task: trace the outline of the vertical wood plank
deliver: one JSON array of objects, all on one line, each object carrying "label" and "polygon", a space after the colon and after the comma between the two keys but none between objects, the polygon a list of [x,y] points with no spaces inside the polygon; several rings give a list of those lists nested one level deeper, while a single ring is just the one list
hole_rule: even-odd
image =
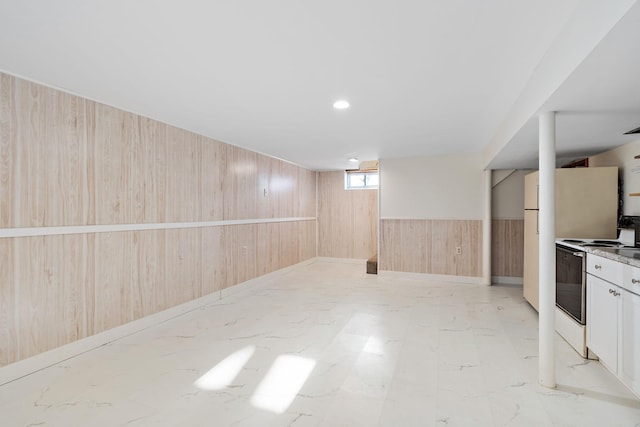
[{"label": "vertical wood plank", "polygon": [[15,194],[16,200],[15,225],[19,227],[40,226],[44,225],[46,208],[44,203],[46,187],[43,182],[47,174],[46,155],[45,127],[46,123],[44,119],[45,102],[42,95],[43,88],[33,83],[22,80],[17,80],[15,93],[16,97],[15,105],[16,109],[16,149],[20,151],[17,156],[17,165],[19,189]]},{"label": "vertical wood plank", "polygon": [[299,247],[298,262],[306,261],[316,256],[316,220],[306,221],[298,223],[299,225],[298,231],[296,235],[299,236],[299,240],[300,244]]},{"label": "vertical wood plank", "polygon": [[93,309],[93,333],[101,332],[134,320],[131,290],[131,265],[132,253],[131,234],[124,232],[110,232],[108,233],[98,233],[94,235],[94,285],[93,294],[94,298]]},{"label": "vertical wood plank", "polygon": [[[340,213],[334,213],[342,206],[343,211],[347,207],[342,200],[341,193],[336,185],[336,172],[320,172],[318,175],[318,234],[319,238],[318,245],[318,256],[338,256],[336,252],[333,248],[334,236],[340,236],[340,224],[348,220],[350,225],[350,217],[340,218]],[[335,203],[339,207],[334,207]],[[340,221],[336,223],[336,219]]]},{"label": "vertical wood plank", "polygon": [[15,211],[18,204],[19,206],[19,194],[20,190],[18,183],[17,176],[19,172],[18,166],[17,117],[15,98],[15,78],[2,73],[0,73],[0,227],[4,228],[16,225]]},{"label": "vertical wood plank", "polygon": [[458,220],[448,222],[453,225],[454,232],[450,239],[454,242],[454,246],[461,248],[461,254],[455,254],[455,248],[454,249],[454,261],[455,265],[454,274],[462,276],[481,276],[482,240],[482,221],[476,220]]},{"label": "vertical wood plank", "polygon": [[42,176],[41,183],[44,187],[45,197],[43,201],[45,212],[43,225],[81,225],[86,224],[84,190],[87,186],[85,147],[86,143],[85,124],[85,102],[81,98],[47,88],[43,92],[45,108],[44,114],[45,130],[43,141],[46,146],[43,151],[45,156],[46,172],[31,170],[30,174]]},{"label": "vertical wood plank", "polygon": [[225,160],[226,168],[222,171],[223,175],[223,180],[222,184],[223,192],[223,220],[228,220],[237,218],[237,202],[236,198],[237,188],[237,181],[235,172],[237,169],[236,163],[234,159],[237,148],[233,146],[225,144]]},{"label": "vertical wood plank", "polygon": [[361,191],[356,191],[352,198],[353,208],[353,238],[354,236],[353,244],[354,246],[352,258],[362,258],[367,259],[376,254],[378,249],[378,207],[377,190],[363,190]]},{"label": "vertical wood plank", "polygon": [[445,220],[431,220],[431,238],[429,246],[429,253],[431,265],[431,270],[427,272],[433,274],[453,274],[454,270],[454,243],[449,239],[453,232],[453,228],[449,221]]},{"label": "vertical wood plank", "polygon": [[236,236],[235,240],[238,244],[235,246],[234,257],[236,262],[235,269],[236,274],[235,283],[240,283],[255,278],[257,275],[256,248],[256,242],[257,224],[241,225],[233,226],[236,230]]},{"label": "vertical wood plank", "polygon": [[144,117],[139,117],[139,138],[132,140],[131,154],[132,158],[130,164],[131,188],[131,209],[132,223],[150,223],[163,222],[165,218],[166,200],[165,195],[166,185],[167,152],[166,154],[167,125]]},{"label": "vertical wood plank", "polygon": [[83,303],[85,311],[84,326],[88,336],[92,335],[96,333],[96,249],[96,239],[97,233],[84,234],[83,244],[83,252],[84,274],[86,278],[83,288]]},{"label": "vertical wood plank", "polygon": [[168,137],[167,142],[166,217],[168,222],[180,222],[199,221],[201,214],[200,196],[201,192],[200,180],[201,176],[201,139],[196,135],[178,128],[169,126],[167,132]]},{"label": "vertical wood plank", "polygon": [[283,161],[277,161],[280,163],[280,167],[278,181],[278,207],[277,216],[282,218],[293,217],[295,212],[294,208],[296,203],[296,198],[300,196],[299,186],[296,180],[297,178],[297,166]]},{"label": "vertical wood plank", "polygon": [[20,338],[19,358],[23,359],[39,353],[74,341],[88,335],[84,327],[83,287],[86,280],[84,276],[83,235],[66,235],[19,238],[15,239],[15,257],[19,280],[17,293],[18,331]]},{"label": "vertical wood plank", "polygon": [[270,257],[268,239],[268,224],[262,223],[264,224],[256,224],[256,263],[257,273],[259,276],[265,274],[269,271]]},{"label": "vertical wood plank", "polygon": [[235,255],[238,251],[237,236],[237,227],[233,225],[227,225],[223,227],[223,240],[224,244],[223,257],[220,261],[224,267],[226,281],[223,285],[224,289],[236,284],[238,275],[237,268],[237,263]]},{"label": "vertical wood plank", "polygon": [[257,154],[237,147],[227,146],[227,166],[224,187],[224,219],[247,219],[256,218],[257,212],[256,204],[258,183],[257,158]]},{"label": "vertical wood plank", "polygon": [[220,290],[228,286],[227,271],[225,261],[225,235],[224,231],[225,227],[209,227],[202,229],[201,240],[202,273],[201,294],[206,295]]},{"label": "vertical wood plank", "polygon": [[[272,218],[275,214],[274,204],[272,202],[275,196],[271,191],[270,184],[273,178],[273,173],[274,159],[263,155],[258,155],[256,160],[257,162],[257,178],[256,201],[256,212],[257,218]],[[263,193],[266,189],[268,194]]]},{"label": "vertical wood plank", "polygon": [[427,252],[427,245],[429,233],[431,232],[430,225],[430,221],[418,220],[400,221],[400,240],[396,243],[400,245],[399,252],[401,256],[400,264],[402,271],[422,273],[430,271],[431,265]]},{"label": "vertical wood plank", "polygon": [[14,268],[13,245],[15,239],[3,238],[0,241],[0,367],[19,360],[17,354],[18,346],[17,337],[18,329],[18,325],[16,320],[16,316]]},{"label": "vertical wood plank", "polygon": [[300,168],[300,180],[297,182],[301,190],[301,194],[298,200],[298,210],[295,216],[304,217],[316,217],[316,184],[318,173],[314,171],[311,171],[306,169]]},{"label": "vertical wood plank", "polygon": [[256,205],[257,173],[257,154],[243,149],[238,148],[234,152],[234,161],[233,165],[236,182],[236,188],[234,196],[236,200],[237,211],[237,215],[236,219],[247,219],[256,218]]},{"label": "vertical wood plank", "polygon": [[224,184],[224,180],[226,176],[227,163],[227,152],[225,144],[219,142],[208,138],[202,138],[202,148],[201,185],[202,193],[201,197],[202,209],[201,217],[203,221],[218,221],[223,219],[224,202],[223,198]]},{"label": "vertical wood plank", "polygon": [[199,229],[165,229],[166,248],[165,252],[166,278],[166,299],[167,307],[171,307],[192,300],[201,296],[201,271],[200,267],[201,255],[201,235]]},{"label": "vertical wood plank", "polygon": [[297,223],[292,224],[293,228],[292,234],[298,242],[296,250],[296,253],[294,253],[294,263],[298,263],[307,260],[306,254],[308,249],[308,240],[312,237],[308,235],[309,230],[308,223],[309,221],[302,221]]},{"label": "vertical wood plank", "polygon": [[138,116],[99,103],[87,102],[88,149],[90,166],[89,176],[94,180],[91,185],[96,224],[120,224],[132,222],[132,195],[130,191],[131,185],[131,164],[133,160],[132,149],[139,137],[139,129]]},{"label": "vertical wood plank", "polygon": [[256,261],[259,275],[263,275],[271,272],[277,270],[279,263],[279,241],[277,224],[273,223],[268,223],[264,224],[257,224],[257,257]]},{"label": "vertical wood plank", "polygon": [[380,252],[378,256],[378,266],[379,270],[394,271],[398,271],[394,262],[395,258],[393,248],[393,238],[396,234],[395,227],[395,220],[387,219],[380,219]]},{"label": "vertical wood plank", "polygon": [[524,259],[524,220],[520,219],[493,219],[492,224],[492,276],[515,277],[523,277]]},{"label": "vertical wood plank", "polygon": [[130,290],[132,299],[132,318],[137,319],[161,311],[169,306],[166,299],[165,250],[165,234],[161,229],[131,232],[133,258],[131,264],[131,271],[132,277]]},{"label": "vertical wood plank", "polygon": [[296,261],[297,255],[299,248],[298,236],[293,233],[295,223],[289,222],[276,223],[278,239],[278,260],[277,269],[284,268],[294,264]]}]

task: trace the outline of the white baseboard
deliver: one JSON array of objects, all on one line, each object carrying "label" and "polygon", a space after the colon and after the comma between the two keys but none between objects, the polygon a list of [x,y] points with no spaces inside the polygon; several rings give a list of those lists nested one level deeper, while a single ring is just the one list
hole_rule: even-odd
[{"label": "white baseboard", "polygon": [[274,278],[281,276],[302,266],[312,264],[316,262],[316,258],[310,258],[310,259],[275,271],[238,284],[222,290],[221,293],[221,299],[246,292],[263,283]]},{"label": "white baseboard", "polygon": [[13,363],[0,368],[0,386],[88,351],[162,323],[230,296],[249,291],[267,280],[273,279],[301,266],[316,262],[315,258],[302,262],[267,274],[202,297],[122,325],[33,356]]},{"label": "white baseboard", "polygon": [[492,284],[507,285],[513,285],[522,286],[523,284],[523,278],[521,277],[499,276],[492,276],[491,279]]},{"label": "white baseboard", "polygon": [[359,264],[366,266],[367,259],[340,258],[330,257],[316,257],[315,260],[319,262],[329,262],[338,263]]},{"label": "white baseboard", "polygon": [[425,280],[434,281],[479,284],[483,284],[483,277],[465,276],[445,275],[429,274],[423,273],[401,272],[383,270],[379,270],[378,275],[382,277],[405,279]]}]

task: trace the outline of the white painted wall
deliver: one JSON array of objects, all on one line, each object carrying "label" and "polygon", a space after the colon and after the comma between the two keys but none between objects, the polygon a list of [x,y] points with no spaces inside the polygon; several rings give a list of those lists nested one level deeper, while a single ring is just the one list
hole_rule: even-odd
[{"label": "white painted wall", "polygon": [[479,153],[471,155],[459,155],[384,159],[380,159],[380,218],[431,219],[483,219],[483,179],[482,157]]},{"label": "white painted wall", "polygon": [[640,139],[589,158],[589,167],[608,166],[617,166],[619,169],[619,177],[623,179],[623,214],[628,215],[640,215],[640,197],[630,197],[628,193],[640,193],[640,160],[633,157],[640,154]]},{"label": "white painted wall", "polygon": [[[531,170],[526,170],[504,171],[499,170],[493,171],[494,179],[494,185],[492,189],[492,219],[524,219],[524,176],[532,172]],[[507,177],[502,179],[505,175]]]}]

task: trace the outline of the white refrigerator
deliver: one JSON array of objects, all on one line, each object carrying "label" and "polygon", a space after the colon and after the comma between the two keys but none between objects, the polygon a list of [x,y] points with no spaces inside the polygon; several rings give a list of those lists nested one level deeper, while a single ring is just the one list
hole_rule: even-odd
[{"label": "white refrigerator", "polygon": [[[575,168],[557,169],[555,178],[556,238],[574,238],[613,239],[617,238],[618,192],[618,167],[595,167],[593,168]],[[525,175],[524,250],[523,292],[526,300],[538,311],[539,283],[538,277],[539,259],[539,214],[539,172]]]}]

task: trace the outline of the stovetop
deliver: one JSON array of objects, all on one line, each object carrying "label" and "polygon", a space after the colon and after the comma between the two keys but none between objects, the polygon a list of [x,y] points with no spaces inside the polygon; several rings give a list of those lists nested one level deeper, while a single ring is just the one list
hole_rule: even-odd
[{"label": "stovetop", "polygon": [[557,243],[570,247],[574,249],[589,248],[634,248],[633,244],[629,245],[629,243],[619,240],[590,239],[584,239],[567,238],[563,239],[557,239],[556,242]]}]

